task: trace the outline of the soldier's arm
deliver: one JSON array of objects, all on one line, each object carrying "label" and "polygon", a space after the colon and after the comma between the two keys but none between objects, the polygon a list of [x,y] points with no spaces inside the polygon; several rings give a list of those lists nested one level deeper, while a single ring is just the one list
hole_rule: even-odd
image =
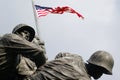
[{"label": "soldier's arm", "polygon": [[7,53],[11,53],[11,55],[14,54],[20,54],[20,53],[24,55],[28,55],[28,56],[32,57],[38,66],[41,64],[44,64],[46,62],[46,58],[44,54],[44,50],[41,48],[39,47],[38,49],[38,46],[37,46],[33,43],[26,40],[22,38],[17,35],[13,34],[8,34],[4,35],[2,39],[0,40],[2,40],[4,45],[5,45],[5,49],[9,52]]}]

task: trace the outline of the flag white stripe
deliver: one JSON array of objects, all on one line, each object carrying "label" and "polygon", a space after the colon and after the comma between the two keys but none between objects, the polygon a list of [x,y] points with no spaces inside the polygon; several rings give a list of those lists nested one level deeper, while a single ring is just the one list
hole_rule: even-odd
[{"label": "flag white stripe", "polygon": [[44,10],[37,10],[38,16],[38,17],[45,16],[49,13],[48,11]]}]

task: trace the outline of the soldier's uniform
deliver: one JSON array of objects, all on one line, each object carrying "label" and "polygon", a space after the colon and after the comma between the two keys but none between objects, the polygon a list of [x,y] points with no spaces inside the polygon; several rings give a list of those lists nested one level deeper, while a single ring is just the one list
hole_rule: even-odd
[{"label": "soldier's uniform", "polygon": [[61,53],[57,55],[55,60],[50,61],[46,63],[43,67],[39,68],[32,76],[28,77],[28,80],[91,80],[91,79],[87,72],[85,67],[85,63],[84,63],[82,58],[80,58],[82,57],[76,54],[65,53]]}]

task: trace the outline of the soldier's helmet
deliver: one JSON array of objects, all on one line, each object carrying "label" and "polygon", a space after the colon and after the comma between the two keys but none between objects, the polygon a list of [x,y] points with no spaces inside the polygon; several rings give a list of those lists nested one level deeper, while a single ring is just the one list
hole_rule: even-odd
[{"label": "soldier's helmet", "polygon": [[106,68],[106,72],[103,73],[107,74],[112,75],[112,71],[114,64],[114,60],[111,54],[105,51],[96,51],[95,54],[94,52],[92,56],[91,54],[91,56],[88,60],[87,62],[93,64],[104,68],[105,70]]},{"label": "soldier's helmet", "polygon": [[35,35],[35,31],[31,26],[24,24],[19,24],[13,29],[12,33],[16,34],[17,32],[21,32],[23,30],[27,30],[30,34],[29,42],[30,41],[32,41]]}]

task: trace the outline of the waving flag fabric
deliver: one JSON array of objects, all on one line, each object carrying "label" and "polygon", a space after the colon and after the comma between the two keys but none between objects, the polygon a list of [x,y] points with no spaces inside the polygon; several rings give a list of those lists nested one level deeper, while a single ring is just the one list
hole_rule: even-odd
[{"label": "waving flag fabric", "polygon": [[38,17],[45,16],[48,14],[50,9],[53,9],[49,7],[38,6],[40,5],[35,5],[36,10],[38,15]]},{"label": "waving flag fabric", "polygon": [[54,9],[52,9],[51,13],[59,14],[63,14],[64,12],[73,13],[77,14],[77,16],[83,18],[81,19],[85,18],[80,14],[71,8],[67,6],[63,7],[58,7]]},{"label": "waving flag fabric", "polygon": [[67,6],[63,7],[52,8],[50,7],[45,7],[37,5],[35,5],[35,7],[39,17],[44,16],[45,16],[49,13],[58,14],[63,14],[65,12],[76,14],[77,16],[82,18],[83,20],[84,18],[81,14],[77,12],[73,9]]}]

